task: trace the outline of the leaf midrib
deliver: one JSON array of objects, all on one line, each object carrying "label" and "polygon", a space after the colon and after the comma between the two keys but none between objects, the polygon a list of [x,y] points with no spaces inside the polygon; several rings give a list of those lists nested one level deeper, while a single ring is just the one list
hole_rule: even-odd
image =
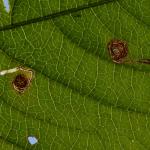
[{"label": "leaf midrib", "polygon": [[86,4],[79,6],[76,8],[75,7],[70,9],[65,10],[58,12],[46,15],[46,16],[39,17],[23,21],[8,25],[1,27],[0,26],[0,31],[3,31],[17,28],[21,26],[23,26],[31,24],[40,22],[55,18],[62,16],[71,14],[82,10],[87,9],[94,7],[95,7],[106,4],[112,2],[117,1],[119,0],[105,0],[103,1],[102,1],[91,3]]}]

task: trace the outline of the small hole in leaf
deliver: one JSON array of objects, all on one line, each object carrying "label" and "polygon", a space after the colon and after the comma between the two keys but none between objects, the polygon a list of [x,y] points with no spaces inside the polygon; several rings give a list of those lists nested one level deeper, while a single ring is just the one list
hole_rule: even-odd
[{"label": "small hole in leaf", "polygon": [[121,40],[111,40],[108,44],[108,50],[113,62],[118,63],[123,63],[125,58],[126,58],[126,57],[128,53],[128,47],[126,42]]},{"label": "small hole in leaf", "polygon": [[10,11],[9,0],[3,0],[4,5],[7,12],[9,12]]},{"label": "small hole in leaf", "polygon": [[38,139],[37,138],[33,136],[29,136],[28,138],[28,142],[32,145],[36,144],[38,141]]}]

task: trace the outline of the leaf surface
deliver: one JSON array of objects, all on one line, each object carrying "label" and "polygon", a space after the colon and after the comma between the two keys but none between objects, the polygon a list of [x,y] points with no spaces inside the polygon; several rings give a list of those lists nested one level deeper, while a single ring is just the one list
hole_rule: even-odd
[{"label": "leaf surface", "polygon": [[[0,117],[0,135],[1,139],[0,143],[2,148],[9,147],[6,149],[42,149],[46,150],[51,149],[82,149],[92,149],[97,150],[102,149],[107,150],[111,149],[118,150],[123,149],[140,150],[149,149],[149,127],[150,90],[149,65],[141,64],[114,64],[108,54],[107,45],[110,40],[115,39],[120,39],[127,42],[129,51],[128,59],[135,60],[150,57],[149,46],[150,33],[149,22],[149,1],[147,0],[140,2],[140,0],[133,1],[125,0],[119,1],[101,0],[97,1],[93,0],[85,1],[86,0],[62,1],[32,1],[34,0],[22,1],[16,0],[11,4],[11,11],[5,19],[0,19],[0,69],[4,70],[20,66],[24,66],[33,70],[34,75],[31,84],[27,90],[22,94],[17,93],[11,84],[17,73],[7,74],[0,77],[1,98]],[[28,143],[27,136],[34,136],[38,139],[38,143],[32,146]]]}]

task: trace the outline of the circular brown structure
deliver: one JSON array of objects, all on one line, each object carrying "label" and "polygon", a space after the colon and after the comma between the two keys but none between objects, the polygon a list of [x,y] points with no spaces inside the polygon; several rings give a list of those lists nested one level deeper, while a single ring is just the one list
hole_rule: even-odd
[{"label": "circular brown structure", "polygon": [[15,89],[16,90],[21,93],[25,91],[24,90],[28,87],[29,81],[27,77],[23,74],[18,74],[13,81],[13,86]]},{"label": "circular brown structure", "polygon": [[108,50],[111,57],[113,61],[113,62],[118,63],[123,63],[125,57],[127,56],[128,52],[128,47],[126,42],[121,40],[111,40],[108,44]]}]

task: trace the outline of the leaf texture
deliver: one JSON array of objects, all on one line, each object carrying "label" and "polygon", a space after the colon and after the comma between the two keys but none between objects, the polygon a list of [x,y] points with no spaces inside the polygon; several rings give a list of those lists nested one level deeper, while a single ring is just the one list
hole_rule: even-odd
[{"label": "leaf texture", "polygon": [[[150,121],[149,110],[150,90],[149,65],[141,64],[114,64],[108,54],[107,43],[113,39],[120,39],[127,42],[129,51],[128,58],[132,60],[143,59],[149,58],[150,54],[149,47],[150,43],[149,12],[150,9],[149,0],[140,1],[120,0],[116,1],[108,0],[88,0],[50,1],[16,0],[10,3],[11,7],[11,11],[7,14],[4,10],[2,14],[7,16],[0,20],[0,69],[4,70],[20,66],[24,66],[32,69],[34,73],[33,79],[29,88],[22,94],[18,94],[12,86],[12,82],[17,73],[7,74],[0,77],[1,98],[0,105],[0,145],[1,149],[25,149],[48,150],[69,149],[120,150],[141,150],[150,149],[149,142],[149,136]],[[38,143],[34,145],[30,145],[27,139],[30,135],[37,137]]]}]

